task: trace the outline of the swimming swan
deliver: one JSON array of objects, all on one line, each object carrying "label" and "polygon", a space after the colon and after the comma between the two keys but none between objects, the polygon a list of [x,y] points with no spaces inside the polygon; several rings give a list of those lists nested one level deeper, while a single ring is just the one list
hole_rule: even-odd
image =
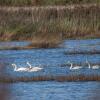
[{"label": "swimming swan", "polygon": [[71,64],[70,69],[71,70],[77,70],[82,68],[82,66],[76,66],[78,65],[74,66],[73,67],[73,62],[72,64],[69,60],[68,63]]},{"label": "swimming swan", "polygon": [[18,68],[16,64],[12,64],[12,65],[14,69],[14,71],[24,72],[29,71],[29,68],[23,68],[25,67]]},{"label": "swimming swan", "polygon": [[27,60],[27,64],[31,70],[32,66]]},{"label": "swimming swan", "polygon": [[29,65],[29,72],[34,72],[42,70],[44,68],[36,67],[32,67],[32,65],[28,62],[27,61],[27,65]]},{"label": "swimming swan", "polygon": [[100,67],[99,65],[95,65],[91,66],[89,62],[89,61],[86,60],[86,62],[88,65],[89,70],[90,68],[95,69],[99,69]]}]

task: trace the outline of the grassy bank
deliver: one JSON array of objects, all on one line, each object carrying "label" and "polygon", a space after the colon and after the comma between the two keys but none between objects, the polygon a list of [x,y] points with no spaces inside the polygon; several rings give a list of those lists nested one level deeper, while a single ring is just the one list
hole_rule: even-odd
[{"label": "grassy bank", "polygon": [[1,7],[0,10],[0,39],[1,41],[24,40],[31,40],[35,43],[37,43],[37,41],[41,43],[47,42],[47,44],[56,42],[57,43],[61,40],[67,38],[75,38],[73,39],[82,38],[100,38],[100,6],[93,5],[87,6],[83,6],[78,5],[80,6],[73,6],[63,7],[65,6],[59,7],[20,7],[14,8],[16,7]]},{"label": "grassy bank", "polygon": [[31,82],[46,81],[52,81],[65,82],[63,81],[72,82],[81,82],[94,81],[98,81],[99,83],[100,79],[100,76],[98,75],[86,75],[88,76],[84,75],[71,75],[69,76],[44,76],[30,77],[25,77],[11,78],[0,78],[0,83],[9,83],[24,82]]},{"label": "grassy bank", "polygon": [[68,52],[68,51],[63,53],[66,55],[74,55],[76,54],[79,55],[77,54],[81,55],[79,54],[87,55],[100,54],[100,51],[96,50],[90,51],[77,51],[76,50],[72,51]]},{"label": "grassy bank", "polygon": [[90,3],[100,3],[100,0],[0,0],[0,5],[3,6],[35,6],[39,5],[37,6],[46,5],[62,5],[73,4],[77,4]]}]

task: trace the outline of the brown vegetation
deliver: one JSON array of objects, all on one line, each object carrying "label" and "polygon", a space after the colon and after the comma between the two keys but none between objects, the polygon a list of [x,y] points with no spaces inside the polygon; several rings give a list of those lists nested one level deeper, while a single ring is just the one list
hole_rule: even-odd
[{"label": "brown vegetation", "polygon": [[0,78],[0,83],[3,83],[1,82],[6,83],[20,82],[28,82],[35,81],[33,82],[42,81],[54,81],[65,82],[63,81],[71,82],[84,81],[100,81],[100,76],[98,75],[71,75],[69,76],[44,76],[30,77],[26,77],[12,78]]},{"label": "brown vegetation", "polygon": [[37,6],[50,5],[61,5],[74,4],[79,4],[92,3],[100,3],[100,0],[0,0],[0,5],[3,6]]},{"label": "brown vegetation", "polygon": [[[56,33],[56,38],[58,43],[58,37],[62,35],[60,38],[60,41],[62,37],[64,39],[67,38],[91,38],[91,37],[95,38],[99,38],[100,36],[100,16],[99,11],[100,13],[100,7],[97,5],[84,6],[80,5],[82,6],[77,6],[59,7],[33,7],[35,8],[27,7],[21,7],[16,8],[12,7],[6,8],[7,7],[0,8],[0,21],[1,19],[0,26],[0,40],[31,40],[37,42],[35,43],[40,42],[47,41],[51,34],[51,36],[53,40],[53,35],[55,40],[55,35]],[[50,40],[50,44],[51,42],[52,40]],[[53,44],[55,42],[54,40]],[[42,37],[41,39],[39,38]],[[48,45],[48,42],[47,43]]]},{"label": "brown vegetation", "polygon": [[69,55],[80,54],[92,55],[95,54],[100,54],[100,51],[96,50],[92,51],[74,51],[64,52],[65,55]]}]

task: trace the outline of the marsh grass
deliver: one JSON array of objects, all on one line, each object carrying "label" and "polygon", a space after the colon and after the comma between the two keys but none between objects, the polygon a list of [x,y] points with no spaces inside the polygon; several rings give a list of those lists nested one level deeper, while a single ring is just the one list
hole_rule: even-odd
[{"label": "marsh grass", "polygon": [[100,51],[98,50],[86,51],[78,51],[72,50],[74,51],[64,52],[65,55],[73,55],[78,54],[91,55],[96,54],[100,54]]},{"label": "marsh grass", "polygon": [[67,76],[44,76],[30,77],[25,77],[11,78],[0,78],[0,83],[9,83],[22,82],[28,82],[35,81],[33,82],[42,81],[54,81],[65,82],[63,81],[72,82],[86,81],[100,81],[100,76],[98,75],[86,75],[88,76],[84,75],[71,75]]},{"label": "marsh grass", "polygon": [[78,4],[91,3],[100,3],[100,0],[0,0],[0,5],[2,6],[6,5],[4,6],[34,6],[39,5],[37,6],[46,5],[61,5],[74,4]]},{"label": "marsh grass", "polygon": [[[42,45],[45,43],[45,46],[42,47],[46,47],[46,45],[48,45],[51,47],[53,45],[61,43],[61,40],[68,38],[75,38],[73,39],[82,38],[99,38],[100,36],[100,16],[99,11],[100,13],[100,7],[97,5],[92,5],[88,6],[76,5],[78,6],[59,7],[18,7],[1,7],[0,10],[0,21],[1,19],[0,26],[0,40],[4,41],[4,40],[8,41],[8,40],[12,41],[13,40],[32,40],[33,42],[33,46]],[[31,44],[30,46],[32,46]]]}]

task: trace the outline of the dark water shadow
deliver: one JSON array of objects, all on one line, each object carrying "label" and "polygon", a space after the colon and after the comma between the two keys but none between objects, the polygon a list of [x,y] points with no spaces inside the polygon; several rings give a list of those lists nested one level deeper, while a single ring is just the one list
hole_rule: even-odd
[{"label": "dark water shadow", "polygon": [[[0,95],[0,100],[10,100],[10,92],[11,94],[10,85],[11,84],[5,83],[0,82]],[[7,70],[6,69],[7,64],[8,66],[7,59],[4,57],[3,59],[3,55],[0,55],[0,81],[5,77],[7,78],[7,76],[5,74]]]}]

